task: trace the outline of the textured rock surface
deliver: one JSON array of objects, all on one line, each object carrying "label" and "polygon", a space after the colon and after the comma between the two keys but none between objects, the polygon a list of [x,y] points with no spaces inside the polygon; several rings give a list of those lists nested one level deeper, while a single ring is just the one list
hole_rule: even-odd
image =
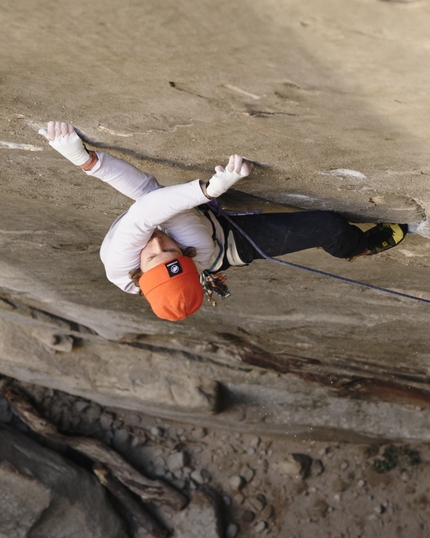
[{"label": "textured rock surface", "polygon": [[[429,101],[428,41],[430,4],[354,0],[346,6],[341,0],[216,2],[115,2],[43,2],[35,12],[33,3],[7,0],[2,4],[0,45],[5,52],[0,135],[0,247],[1,327],[0,372],[25,380],[87,396],[101,403],[242,429],[323,435],[362,436],[428,440],[428,377],[429,359],[428,306],[262,262],[228,272],[232,297],[214,309],[206,305],[195,317],[177,325],[155,319],[144,302],[120,292],[105,280],[97,249],[112,220],[129,206],[128,200],[75,169],[52,151],[36,132],[49,118],[71,120],[92,139],[109,145],[113,152],[156,174],[166,185],[209,175],[233,150],[261,163],[251,178],[238,184],[239,191],[265,199],[254,204],[270,211],[270,202],[341,211],[355,221],[389,220],[413,223],[424,236],[429,236]],[[290,255],[290,261],[430,299],[429,276],[430,242],[420,236],[410,236],[398,248],[383,255],[346,265],[319,251]],[[237,206],[237,196],[225,201]]]},{"label": "textured rock surface", "polygon": [[38,538],[48,536],[63,538],[78,536],[85,538],[125,538],[126,534],[122,523],[117,516],[107,498],[104,490],[95,477],[64,459],[56,453],[38,444],[23,434],[9,429],[0,423],[0,472],[2,479],[0,485],[0,535],[10,538]]},{"label": "textured rock surface", "polygon": [[[213,532],[216,516],[226,538],[258,538],[266,535],[284,537],[286,530],[298,538],[327,538],[330,534],[371,538],[395,538],[427,537],[430,531],[428,490],[429,486],[430,448],[429,443],[415,444],[387,443],[381,440],[363,444],[308,440],[307,436],[262,434],[258,437],[216,427],[196,427],[191,424],[118,409],[100,407],[87,400],[50,389],[19,383],[37,405],[41,413],[67,435],[95,437],[117,451],[137,469],[165,479],[191,499],[201,487],[215,495],[219,509],[216,513],[208,502],[202,503],[203,511],[209,516],[207,524]],[[168,465],[170,456],[177,454],[179,444],[186,455],[186,466],[172,473]],[[196,514],[196,528],[201,528],[202,515],[196,503],[192,501],[185,528],[192,529],[192,513]],[[168,527],[173,528],[172,511],[160,505],[158,514]],[[283,466],[293,458],[299,458],[300,468],[292,477]],[[245,475],[250,481],[242,480],[242,488],[238,492],[235,477]],[[100,419],[104,416],[111,416],[111,424]],[[203,486],[193,478],[205,479]]]},{"label": "textured rock surface", "polygon": [[220,538],[222,534],[215,508],[213,499],[202,491],[196,491],[188,507],[174,516],[173,521],[176,538],[199,538],[204,535],[207,538]]},{"label": "textured rock surface", "polygon": [[[326,387],[321,364],[319,376],[311,373],[305,377],[295,363],[288,373],[288,365],[258,348],[238,340],[223,341],[223,346],[206,348],[196,343],[187,349],[182,341],[163,339],[163,345],[143,344],[136,339],[131,342],[110,342],[81,328],[34,309],[26,309],[15,303],[16,309],[0,311],[0,359],[3,373],[25,381],[59,389],[94,400],[99,403],[174,418],[186,419],[195,423],[216,425],[246,432],[266,431],[320,437],[334,436],[350,440],[376,436],[402,440],[428,440],[430,428],[429,417],[424,411],[426,389],[408,383],[408,401],[401,386],[375,380],[366,388],[366,380],[349,380],[334,380],[331,387]],[[45,341],[49,331],[59,339],[72,338],[74,343],[72,352],[58,351]],[[373,390],[379,390],[380,399],[367,398]],[[255,361],[268,369],[249,366]],[[323,372],[329,377],[330,371],[328,366]]]},{"label": "textured rock surface", "polygon": [[17,469],[7,462],[0,463],[0,508],[1,512],[0,527],[0,536],[11,538],[25,538],[28,532],[41,516],[42,512],[48,507],[51,501],[51,495],[49,490],[40,482],[25,474],[21,474]]}]

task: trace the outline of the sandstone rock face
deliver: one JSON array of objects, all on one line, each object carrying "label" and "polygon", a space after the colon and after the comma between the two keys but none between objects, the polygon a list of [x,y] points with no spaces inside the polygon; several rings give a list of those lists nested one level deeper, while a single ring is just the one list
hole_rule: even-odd
[{"label": "sandstone rock face", "polygon": [[254,174],[223,200],[226,206],[235,207],[246,197],[246,205],[270,211],[286,205],[339,211],[355,222],[383,221],[406,222],[421,235],[409,236],[397,249],[348,265],[317,250],[288,256],[290,261],[429,300],[430,212],[428,145],[430,109],[427,31],[430,15],[428,3],[360,2],[279,1],[209,2],[134,2],[126,3],[76,0],[71,7],[49,0],[35,12],[33,2],[3,1],[1,47],[8,51],[2,85],[0,199],[0,372],[22,380],[58,388],[105,404],[248,431],[286,431],[307,436],[372,437],[428,440],[428,377],[430,340],[427,303],[397,297],[263,261],[228,271],[232,297],[213,308],[207,304],[192,318],[176,325],[156,319],[145,302],[124,294],[107,282],[97,251],[112,221],[128,207],[131,201],[68,164],[36,132],[49,118],[72,121],[96,144],[156,175],[166,185],[210,176],[215,165],[223,163],[232,151],[256,161]]},{"label": "sandstone rock face", "polygon": [[0,511],[2,515],[0,519],[0,536],[11,538],[38,538],[51,536],[61,538],[80,536],[84,538],[126,538],[126,533],[121,522],[108,501],[104,490],[95,477],[64,459],[56,453],[43,447],[26,436],[0,423]]},{"label": "sandstone rock face", "polygon": [[[428,440],[430,426],[427,414],[419,412],[426,403],[426,392],[419,380],[408,382],[406,389],[401,383],[389,383],[383,379],[383,371],[370,384],[369,377],[349,378],[346,365],[343,382],[330,381],[330,363],[307,364],[305,373],[296,357],[280,358],[242,340],[219,336],[216,346],[206,347],[189,340],[163,338],[162,345],[149,344],[150,339],[128,336],[129,341],[109,341],[75,325],[33,308],[27,308],[10,301],[6,303],[13,310],[0,310],[0,358],[2,373],[25,381],[59,389],[101,403],[161,416],[255,433],[259,431],[320,437],[333,436],[343,439],[357,440],[382,436],[386,438],[410,440]],[[60,342],[64,337],[74,341],[71,352],[58,351],[45,341],[49,330]],[[377,400],[373,398],[374,391],[380,396]]]}]

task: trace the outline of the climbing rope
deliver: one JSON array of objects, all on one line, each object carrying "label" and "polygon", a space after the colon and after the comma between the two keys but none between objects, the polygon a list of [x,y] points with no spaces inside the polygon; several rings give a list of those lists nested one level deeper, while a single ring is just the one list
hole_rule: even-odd
[{"label": "climbing rope", "polygon": [[218,201],[212,200],[208,205],[216,214],[222,216],[243,235],[261,256],[266,259],[282,265],[306,271],[317,275],[326,277],[346,283],[374,290],[380,292],[398,297],[409,299],[425,303],[430,304],[430,300],[412,295],[392,290],[382,287],[354,280],[304,266],[294,263],[268,256],[258,246],[247,233],[238,226],[229,216],[237,213],[224,211]]}]

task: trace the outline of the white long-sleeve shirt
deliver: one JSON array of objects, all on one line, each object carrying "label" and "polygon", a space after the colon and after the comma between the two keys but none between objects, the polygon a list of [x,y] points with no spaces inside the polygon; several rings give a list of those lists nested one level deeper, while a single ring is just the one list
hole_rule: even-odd
[{"label": "white long-sleeve shirt", "polygon": [[174,239],[183,250],[188,247],[195,247],[196,255],[193,259],[200,274],[205,270],[216,272],[222,266],[225,253],[231,265],[245,265],[238,257],[232,234],[229,235],[226,247],[223,228],[213,215],[206,216],[194,207],[209,202],[201,190],[200,179],[183,184],[166,187],[161,186],[154,176],[145,173],[128,163],[105,153],[97,152],[99,161],[87,174],[96,177],[109,184],[123,194],[135,200],[133,206],[113,223],[101,246],[100,256],[105,268],[108,280],[126,292],[138,294],[139,290],[132,281],[129,275],[130,271],[139,268],[141,252],[148,242],[157,227]]}]

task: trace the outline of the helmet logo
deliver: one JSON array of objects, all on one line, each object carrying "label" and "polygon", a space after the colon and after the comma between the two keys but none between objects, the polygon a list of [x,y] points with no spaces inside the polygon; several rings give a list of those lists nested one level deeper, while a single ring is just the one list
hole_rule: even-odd
[{"label": "helmet logo", "polygon": [[179,274],[183,272],[182,268],[178,260],[173,260],[165,264],[166,267],[169,275],[171,277],[177,276]]}]

